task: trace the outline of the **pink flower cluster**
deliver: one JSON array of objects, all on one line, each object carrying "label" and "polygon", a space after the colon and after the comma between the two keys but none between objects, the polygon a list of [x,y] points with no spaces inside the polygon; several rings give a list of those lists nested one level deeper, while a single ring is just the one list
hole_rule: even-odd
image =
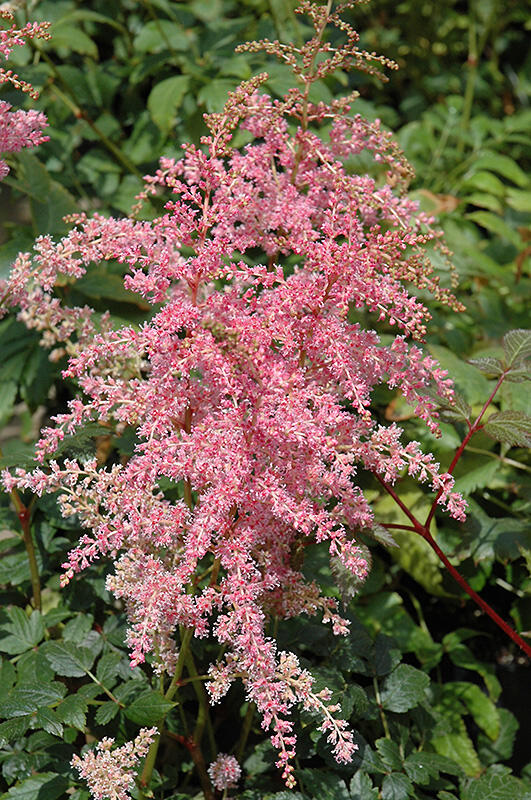
[{"label": "pink flower cluster", "polygon": [[236,758],[226,754],[220,753],[214,762],[210,764],[208,771],[209,776],[215,789],[222,791],[236,786],[241,776],[241,769]]},{"label": "pink flower cluster", "polygon": [[[214,636],[227,650],[211,668],[210,694],[215,703],[240,678],[272,734],[287,785],[294,785],[291,763],[296,739],[288,713],[296,702],[317,713],[338,761],[349,761],[356,747],[328,692],[313,693],[311,675],[300,669],[293,654],[279,654],[267,628],[271,618],[321,614],[338,635],[349,631],[333,598],[324,597],[300,570],[307,544],[326,546],[331,559],[363,581],[369,568],[365,549],[356,543],[356,533],[374,526],[373,512],[359,484],[357,473],[367,470],[394,484],[405,472],[429,483],[451,515],[462,520],[466,504],[453,490],[453,481],[416,442],[402,444],[400,427],[382,425],[371,409],[375,390],[384,385],[401,392],[432,431],[438,431],[433,393],[447,400],[453,394],[450,379],[416,342],[424,336],[429,315],[413,289],[431,290],[439,300],[459,307],[448,290],[441,288],[425,253],[426,242],[437,244],[439,235],[406,194],[409,169],[396,145],[380,125],[349,114],[348,104],[312,105],[299,89],[276,101],[258,91],[263,75],[231,93],[224,111],[206,119],[211,131],[200,147],[184,145],[182,159],[162,159],[156,176],[147,178],[142,200],[169,193],[164,213],[152,221],[75,216],[71,232],[57,243],[45,236],[36,242],[34,258],[21,253],[0,293],[8,304],[18,305],[20,320],[43,332],[43,344],[70,356],[65,375],[78,381],[80,394],[50,428],[43,430],[37,451],[42,468],[3,477],[5,486],[57,493],[64,516],[76,514],[87,532],[65,562],[64,583],[101,556],[112,557],[116,568],[107,585],[127,608],[132,665],[140,664],[151,651],[157,671],[173,673],[178,655],[175,633],[181,625],[199,637]],[[67,308],[54,293],[54,285],[75,280],[96,264],[116,259],[127,267],[125,286],[153,305],[152,317],[142,325],[116,328],[87,308]],[[91,421],[114,431],[135,430],[135,451],[126,463],[53,459],[59,443]],[[356,318],[361,312],[397,331],[383,339]],[[238,125],[253,138],[241,151],[230,146]],[[372,175],[354,169],[359,153],[375,159]],[[316,14],[314,45],[317,54],[323,14]],[[313,61],[305,54],[307,85],[312,84]]]},{"label": "pink flower cluster", "polygon": [[[25,147],[34,147],[48,140],[41,130],[48,124],[44,114],[33,110],[27,111],[18,110],[12,111],[12,106],[4,101],[0,101],[0,153],[16,152]],[[7,29],[0,29],[0,54],[7,59],[14,47],[24,45],[27,39],[36,37],[48,38],[49,23],[28,23],[20,30],[14,23]],[[36,98],[38,94],[28,82],[22,80],[10,70],[0,67],[0,84],[7,82]],[[8,174],[9,168],[6,162],[0,158],[0,181]],[[9,19],[13,18],[12,14],[7,10],[0,9],[0,18]]]},{"label": "pink flower cluster", "polygon": [[88,751],[81,759],[78,755],[73,756],[71,764],[87,782],[90,791],[95,800],[130,800],[131,796],[129,792],[134,787],[135,769],[137,762],[147,754],[151,743],[158,732],[156,728],[142,728],[133,742],[128,742],[123,746],[113,749],[114,739],[110,738],[104,738],[97,744],[95,749]]}]

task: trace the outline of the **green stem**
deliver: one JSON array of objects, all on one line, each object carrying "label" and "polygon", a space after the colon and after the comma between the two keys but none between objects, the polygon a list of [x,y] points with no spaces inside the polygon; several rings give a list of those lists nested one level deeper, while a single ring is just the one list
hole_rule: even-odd
[{"label": "green stem", "polygon": [[[145,800],[146,796],[145,790],[149,787],[151,780],[160,742],[161,732],[165,717],[164,715],[157,725],[159,731],[152,743],[146,757],[141,775],[138,781],[139,787],[139,796],[140,800]],[[192,629],[185,629],[181,636],[181,645],[175,671],[168,689],[164,695],[164,700],[171,701],[180,685],[180,680],[185,663],[186,656],[193,633]]]},{"label": "green stem", "polygon": [[390,733],[388,724],[381,700],[377,678],[373,676],[373,684],[375,695],[376,700],[379,711],[382,724],[385,736],[385,738],[390,739]]},{"label": "green stem", "polygon": [[[31,510],[34,500],[27,506],[25,505],[16,489],[12,489],[9,493],[20,523],[30,571],[32,590],[33,607],[41,612],[42,608],[40,578],[35,549],[31,532]],[[0,447],[0,459],[2,456],[2,451]]]},{"label": "green stem", "polygon": [[478,68],[478,53],[475,21],[471,18],[469,26],[469,49],[467,63],[468,70],[460,125],[461,129],[461,135],[457,144],[457,151],[459,155],[463,154],[465,147],[465,136],[469,125],[471,114]]},{"label": "green stem", "polygon": [[209,708],[208,696],[204,685],[200,679],[204,676],[199,676],[191,650],[189,650],[186,656],[186,665],[199,705],[199,709],[193,736],[195,742],[199,747],[205,727],[206,727],[212,761],[216,759],[217,753],[217,748]]}]

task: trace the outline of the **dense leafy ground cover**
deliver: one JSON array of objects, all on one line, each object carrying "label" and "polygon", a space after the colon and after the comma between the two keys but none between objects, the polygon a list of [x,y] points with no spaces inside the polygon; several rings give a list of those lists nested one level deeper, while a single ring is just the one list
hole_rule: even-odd
[{"label": "dense leafy ground cover", "polygon": [[[149,791],[162,800],[201,796],[200,775],[206,772],[190,742],[201,738],[207,766],[219,751],[236,754],[243,776],[230,795],[240,798],[390,800],[409,798],[525,800],[531,796],[528,697],[529,659],[460,589],[428,544],[411,531],[392,530],[397,546],[360,534],[372,562],[370,577],[360,586],[331,571],[327,554],[316,544],[292,553],[292,562],[328,596],[344,600],[351,633],[337,638],[311,616],[271,622],[270,633],[316,677],[316,689],[330,687],[360,746],[352,762],[338,766],[309,711],[295,711],[297,736],[296,789],[286,790],[275,765],[276,755],[239,683],[205,718],[201,674],[219,655],[219,643],[194,639],[175,706],[149,664],[130,669],[124,609],[105,587],[110,564],[98,561],[61,589],[62,564],[80,537],[79,520],[61,516],[53,496],[26,493],[1,498],[0,738],[1,788],[10,800],[90,796],[70,760],[108,735],[120,746],[165,717],[165,728]],[[507,337],[509,330],[529,327],[530,276],[530,57],[526,44],[528,16],[525,2],[426,3],[374,1],[347,12],[368,51],[383,52],[402,67],[383,85],[369,75],[341,70],[313,85],[310,100],[327,102],[351,89],[360,92],[352,110],[393,129],[416,173],[410,192],[443,228],[460,281],[455,293],[467,309],[459,314],[417,290],[432,315],[425,347],[448,371],[475,418],[497,383],[497,359],[515,360],[522,369],[530,348],[526,335]],[[17,72],[41,91],[35,106],[48,115],[50,140],[38,148],[7,157],[11,171],[0,187],[1,220],[0,273],[5,278],[18,251],[30,250],[37,235],[63,236],[71,227],[62,217],[80,211],[127,215],[146,175],[155,173],[159,156],[179,157],[183,141],[197,142],[206,132],[202,114],[221,111],[228,91],[264,68],[270,74],[263,88],[277,98],[293,85],[288,69],[260,53],[233,53],[237,43],[266,37],[300,45],[311,30],[284,2],[200,0],[184,3],[167,0],[43,1],[20,11],[52,23],[49,41],[35,41],[12,53]],[[529,385],[523,372],[500,387],[490,411],[515,412],[513,428],[475,434],[455,469],[456,487],[470,504],[466,522],[458,522],[437,511],[432,534],[471,587],[525,638],[531,630],[531,537],[530,532]],[[11,314],[0,321],[0,404],[2,468],[29,467],[38,430],[78,392],[74,378],[61,379],[65,356],[51,362],[38,333]],[[152,315],[151,306],[123,286],[124,265],[109,261],[93,264],[83,277],[54,288],[62,301],[111,313],[112,325],[140,325]],[[465,418],[448,408],[437,440],[400,395],[383,388],[374,392],[372,410],[386,424],[396,421],[447,469],[466,432]],[[80,458],[95,454],[100,465],[126,463],[133,453],[134,435],[94,426],[67,439],[58,455]],[[379,522],[393,526],[409,523],[388,494],[369,473],[360,482]],[[400,483],[400,497],[417,518],[426,516],[433,499],[411,478]],[[350,321],[374,328],[374,313],[352,309]],[[354,169],[378,177],[378,167],[361,153]],[[0,97],[18,107],[25,102],[20,93],[6,85]],[[444,257],[435,249],[430,255],[447,283],[451,280]],[[148,221],[162,211],[156,196],[141,212]],[[377,327],[385,342],[394,330],[384,322]],[[184,488],[169,484],[163,490],[183,497]],[[29,568],[32,542],[39,581]],[[236,146],[246,144],[245,132],[237,133]]]}]

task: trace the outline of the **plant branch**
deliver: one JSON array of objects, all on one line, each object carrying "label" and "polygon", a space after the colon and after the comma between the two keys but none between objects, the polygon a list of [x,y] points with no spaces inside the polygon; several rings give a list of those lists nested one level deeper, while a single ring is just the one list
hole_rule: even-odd
[{"label": "plant branch", "polygon": [[[499,378],[489,397],[483,406],[474,423],[470,426],[468,431],[456,452],[452,461],[447,471],[448,474],[452,474],[468,443],[472,437],[482,426],[481,421],[486,411],[493,400],[497,392],[504,380],[508,370],[506,370]],[[443,488],[441,487],[437,493],[429,512],[423,527],[428,531],[432,520],[434,516],[438,502],[442,494]]]},{"label": "plant branch", "polygon": [[[40,580],[35,548],[31,532],[31,510],[33,503],[33,499],[29,506],[25,505],[16,489],[12,489],[9,493],[22,529],[23,538],[29,565],[32,589],[33,607],[41,612],[42,606]],[[2,451],[0,447],[0,457],[2,457]]]},{"label": "plant branch", "polygon": [[[465,579],[451,563],[447,557],[435,541],[429,530],[430,516],[425,524],[421,524],[400,499],[392,487],[387,484],[382,478],[376,475],[377,479],[395,501],[399,507],[413,523],[413,530],[423,538],[431,547],[448,570],[454,579],[471,598],[496,624],[500,628],[531,658],[531,646],[501,617],[494,610],[489,604],[475,592]],[[475,422],[479,422],[488,404],[487,403]],[[496,388],[491,396],[492,397],[497,390]]]}]

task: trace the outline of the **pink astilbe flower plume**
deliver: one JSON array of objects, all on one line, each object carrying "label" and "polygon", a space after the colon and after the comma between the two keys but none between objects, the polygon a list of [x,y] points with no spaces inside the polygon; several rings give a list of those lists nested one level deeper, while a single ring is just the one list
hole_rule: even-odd
[{"label": "pink astilbe flower plume", "polygon": [[[381,385],[400,391],[434,433],[438,433],[435,395],[447,401],[453,396],[450,379],[420,347],[430,316],[414,290],[431,291],[440,301],[460,307],[448,289],[442,287],[426,255],[426,243],[439,246],[439,234],[406,194],[410,168],[388,133],[349,111],[349,102],[311,104],[307,96],[313,82],[339,67],[358,66],[375,72],[388,62],[358,50],[356,33],[325,7],[305,2],[301,7],[311,15],[316,35],[301,49],[269,42],[255,44],[291,63],[300,86],[277,101],[260,92],[263,76],[240,85],[222,112],[206,118],[210,131],[200,147],[184,145],[181,159],[162,159],[156,175],[148,178],[138,204],[162,192],[168,198],[164,213],[151,222],[75,215],[71,232],[57,243],[44,236],[35,244],[35,256],[21,253],[2,292],[28,326],[42,331],[43,345],[70,356],[65,375],[77,381],[81,393],[42,435],[37,447],[40,469],[3,476],[5,486],[57,493],[64,516],[76,514],[87,532],[65,562],[64,583],[99,557],[111,557],[116,567],[106,586],[124,602],[129,621],[128,642],[133,666],[153,652],[155,671],[173,674],[178,656],[177,629],[188,629],[198,637],[214,636],[226,651],[210,669],[209,693],[216,703],[235,680],[242,680],[277,748],[287,786],[294,786],[292,760],[297,742],[289,712],[296,703],[315,713],[338,761],[349,761],[357,747],[329,692],[313,692],[313,680],[291,653],[280,653],[266,630],[271,616],[320,615],[340,636],[349,630],[333,598],[323,596],[301,571],[306,545],[327,547],[333,567],[349,571],[361,585],[370,570],[366,548],[356,542],[356,533],[373,528],[375,518],[356,476],[364,469],[393,484],[406,472],[440,494],[437,502],[453,516],[462,520],[466,506],[431,455],[422,452],[417,442],[403,443],[398,425],[383,426],[373,413],[373,394]],[[151,318],[141,326],[125,325],[117,330],[86,308],[65,307],[54,293],[54,283],[76,280],[94,264],[113,260],[127,266],[125,285],[154,306]],[[106,465],[56,457],[59,443],[91,421],[115,430],[134,429],[137,443],[130,460]],[[323,42],[323,30],[330,21],[346,33],[346,44],[336,49]],[[374,158],[372,175],[353,170],[357,155]],[[253,138],[243,149],[233,149],[233,133],[241,127]],[[382,340],[374,328],[385,321],[397,334]],[[370,316],[374,327],[365,330],[355,318],[359,310]]]},{"label": "pink astilbe flower plume", "polygon": [[[34,111],[12,110],[12,106],[4,101],[0,101],[0,153],[17,152],[26,147],[34,147],[48,140],[41,130],[48,125],[45,115],[41,112]],[[0,55],[7,59],[14,47],[24,45],[27,39],[34,38],[49,38],[49,23],[28,23],[22,28],[18,28],[14,22],[8,29],[0,29]],[[20,78],[10,70],[0,67],[0,85],[7,82],[34,98],[38,97],[37,91],[28,83]],[[0,158],[0,181],[9,173],[9,167],[4,160]],[[7,9],[0,9],[0,19],[13,20],[13,14]]]}]

